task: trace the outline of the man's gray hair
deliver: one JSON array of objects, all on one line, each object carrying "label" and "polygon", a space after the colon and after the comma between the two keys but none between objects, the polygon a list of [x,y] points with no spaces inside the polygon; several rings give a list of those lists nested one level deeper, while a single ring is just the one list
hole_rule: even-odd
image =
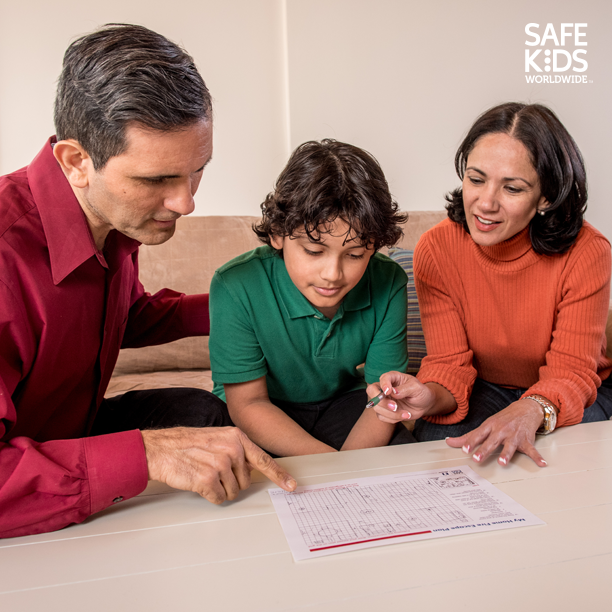
[{"label": "man's gray hair", "polygon": [[142,26],[126,24],[107,24],[100,29],[73,42],[65,53],[62,73],[59,77],[54,116],[57,139],[76,139],[89,154],[96,170],[103,168],[111,157],[121,154],[127,148],[125,128],[131,123],[162,131],[180,130],[203,119],[212,119],[212,104],[210,94],[191,57],[180,47],[159,34]]}]

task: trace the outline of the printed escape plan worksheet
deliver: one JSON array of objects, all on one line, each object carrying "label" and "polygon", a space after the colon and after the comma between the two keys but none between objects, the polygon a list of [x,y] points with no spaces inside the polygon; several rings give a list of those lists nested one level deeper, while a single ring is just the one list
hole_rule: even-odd
[{"label": "printed escape plan worksheet", "polygon": [[270,489],[269,493],[294,557],[296,561],[342,552],[394,543],[534,525],[546,524],[466,466],[452,468],[365,478],[299,487],[292,494],[279,489]]}]

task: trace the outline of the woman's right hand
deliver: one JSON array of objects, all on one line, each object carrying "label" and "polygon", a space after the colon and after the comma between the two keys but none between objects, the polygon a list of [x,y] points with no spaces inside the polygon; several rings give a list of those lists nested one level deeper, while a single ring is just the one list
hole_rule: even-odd
[{"label": "woman's right hand", "polygon": [[431,412],[436,404],[436,393],[432,387],[422,383],[415,377],[405,373],[394,371],[382,374],[379,382],[369,385],[366,391],[369,397],[375,397],[382,390],[387,391],[386,396],[373,409],[381,421],[388,423],[396,423],[402,421],[415,420]]}]

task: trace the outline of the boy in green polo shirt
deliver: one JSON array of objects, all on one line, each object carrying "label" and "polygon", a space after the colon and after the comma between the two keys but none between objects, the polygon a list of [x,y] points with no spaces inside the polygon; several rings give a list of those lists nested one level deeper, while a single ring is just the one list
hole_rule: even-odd
[{"label": "boy in green polo shirt", "polygon": [[[374,411],[367,408],[366,383],[377,382],[384,372],[407,370],[406,331],[406,275],[399,265],[376,251],[396,243],[408,215],[398,212],[379,164],[370,154],[354,146],[332,140],[306,142],[295,151],[262,206],[263,220],[253,229],[265,245],[229,261],[215,272],[210,289],[210,348],[214,393],[226,401],[232,421],[256,443],[276,456],[303,455],[415,441],[405,427],[381,422]],[[356,368],[364,363],[365,379]]]}]

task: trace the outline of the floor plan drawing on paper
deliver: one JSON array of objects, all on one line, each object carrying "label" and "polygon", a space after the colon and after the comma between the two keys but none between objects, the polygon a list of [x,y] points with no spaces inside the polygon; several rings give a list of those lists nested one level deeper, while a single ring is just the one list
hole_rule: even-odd
[{"label": "floor plan drawing on paper", "polygon": [[411,540],[543,523],[466,466],[456,468],[360,479],[298,488],[293,494],[277,489],[268,490],[296,560],[353,549]]},{"label": "floor plan drawing on paper", "polygon": [[445,526],[458,522],[467,523],[471,520],[460,508],[441,493],[435,478],[420,478],[409,481],[401,481],[360,487],[350,486],[335,487],[329,490],[317,491],[287,499],[287,503],[306,542],[309,547],[408,532],[427,530],[434,526]]}]

